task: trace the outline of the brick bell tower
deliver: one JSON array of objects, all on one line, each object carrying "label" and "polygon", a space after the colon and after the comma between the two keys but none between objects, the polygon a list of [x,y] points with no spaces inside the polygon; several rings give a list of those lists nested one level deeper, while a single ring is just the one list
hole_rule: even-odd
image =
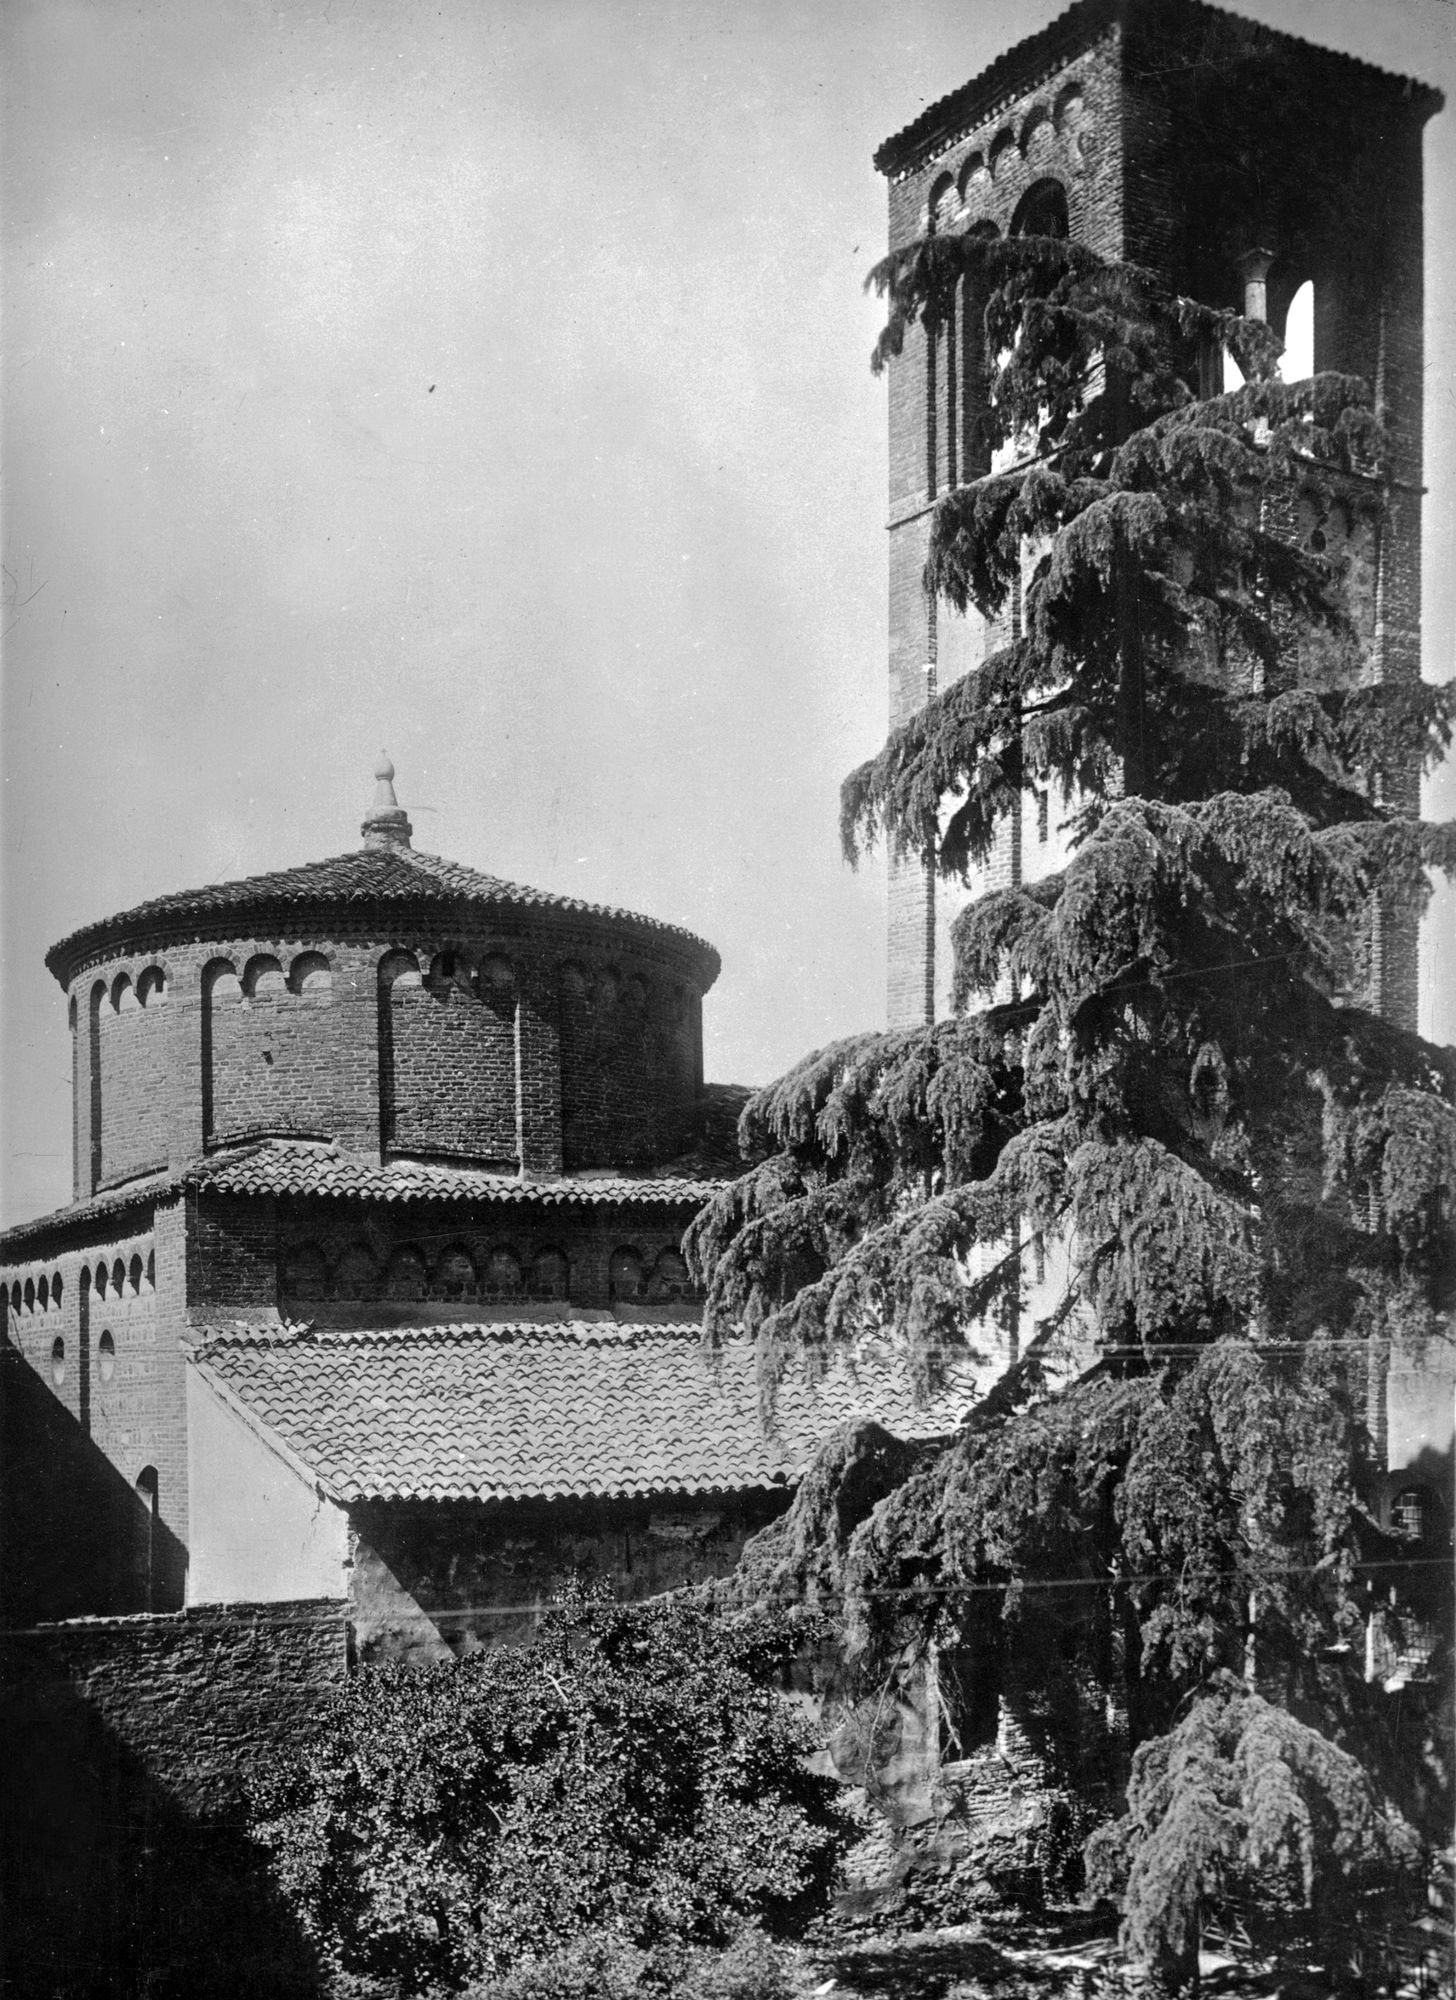
[{"label": "brick bell tower", "polygon": [[[1069,235],[1103,255],[1155,267],[1183,294],[1265,315],[1286,338],[1285,379],[1331,370],[1365,379],[1388,428],[1392,457],[1383,527],[1352,553],[1372,676],[1419,679],[1422,437],[1422,127],[1443,101],[1434,89],[1191,0],[1080,0],[1043,31],[1014,47],[881,146],[874,161],[888,182],[890,249],[929,231]],[[987,433],[988,381],[975,302],[960,296],[939,324],[915,326],[889,369],[889,709],[892,728],[1014,635],[1022,606],[1018,590],[995,625],[933,603],[921,587],[932,513],[939,496],[992,470]],[[915,858],[890,861],[888,1019],[892,1027],[937,1019],[950,1012],[950,923],[973,894],[1041,876],[1065,864],[1056,800],[1030,794],[1002,828],[990,863],[967,888],[936,881]],[[1407,912],[1373,912],[1367,995],[1395,1023],[1417,1025],[1417,922]],[[1294,502],[1288,526],[1318,548],[1343,527]],[[1420,776],[1413,767],[1384,774],[1385,797],[1415,810]]]}]

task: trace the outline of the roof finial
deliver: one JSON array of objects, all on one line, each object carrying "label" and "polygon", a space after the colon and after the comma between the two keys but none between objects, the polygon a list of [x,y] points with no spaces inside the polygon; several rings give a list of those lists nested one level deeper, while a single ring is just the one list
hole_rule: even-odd
[{"label": "roof finial", "polygon": [[405,812],[399,805],[393,787],[394,767],[387,753],[382,750],[375,768],[376,787],[372,805],[362,824],[361,831],[367,846],[376,847],[385,846],[409,848],[413,829]]}]

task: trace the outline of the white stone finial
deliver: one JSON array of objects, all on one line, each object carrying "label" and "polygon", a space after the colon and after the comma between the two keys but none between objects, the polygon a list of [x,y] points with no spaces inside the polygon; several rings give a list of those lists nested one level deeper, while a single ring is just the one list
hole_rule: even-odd
[{"label": "white stone finial", "polygon": [[376,788],[371,808],[363,821],[361,829],[366,845],[410,848],[413,829],[405,813],[398,803],[393,785],[395,768],[387,753],[382,750],[375,767]]},{"label": "white stone finial", "polygon": [[375,767],[376,787],[372,810],[375,813],[398,810],[398,803],[393,786],[395,768],[387,753],[382,751]]}]

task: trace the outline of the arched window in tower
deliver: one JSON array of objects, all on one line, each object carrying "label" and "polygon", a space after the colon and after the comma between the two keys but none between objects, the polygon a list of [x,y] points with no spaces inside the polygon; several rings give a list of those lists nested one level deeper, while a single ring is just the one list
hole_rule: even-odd
[{"label": "arched window in tower", "polygon": [[[925,478],[927,495],[933,500],[943,488],[955,485],[954,411],[956,400],[955,370],[950,358],[955,352],[956,309],[952,300],[944,310],[927,306],[923,319],[925,342]],[[942,174],[930,189],[924,229],[928,236],[947,234],[959,205],[954,181],[949,174]]]},{"label": "arched window in tower", "polygon": [[137,1500],[135,1561],[138,1595],[143,1608],[149,1611],[153,1609],[154,1585],[156,1567],[159,1512],[159,1478],[155,1465],[146,1465],[138,1474],[134,1483]]},{"label": "arched window in tower", "polygon": [[1065,186],[1056,179],[1048,177],[1036,182],[1022,198],[1012,218],[1009,234],[1013,236],[1037,236],[1066,240],[1070,234],[1069,210]]},{"label": "arched window in tower", "polygon": [[64,1339],[58,1335],[52,1343],[50,1361],[50,1371],[52,1382],[55,1388],[59,1389],[63,1386],[66,1375],[66,1353]]},{"label": "arched window in tower", "polygon": [[1315,373],[1314,342],[1315,289],[1312,281],[1307,280],[1295,291],[1286,315],[1284,333],[1284,351],[1279,368],[1281,379],[1288,383],[1302,382]]},{"label": "arched window in tower", "polygon": [[960,200],[954,179],[948,172],[940,176],[930,194],[927,211],[927,228],[929,233],[947,234],[954,225],[960,212]]},{"label": "arched window in tower", "polygon": [[98,1376],[101,1384],[109,1384],[114,1377],[116,1360],[116,1349],[114,1336],[108,1328],[101,1333],[98,1345]]},{"label": "arched window in tower", "polygon": [[643,1260],[635,1250],[629,1247],[621,1247],[613,1252],[609,1261],[609,1297],[615,1302],[634,1301],[640,1298],[643,1292],[644,1274]]}]

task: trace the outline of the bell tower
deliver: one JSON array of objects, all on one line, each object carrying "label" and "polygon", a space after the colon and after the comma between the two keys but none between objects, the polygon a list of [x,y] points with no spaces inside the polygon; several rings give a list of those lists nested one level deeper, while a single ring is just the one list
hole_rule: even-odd
[{"label": "bell tower", "polygon": [[[1422,130],[1443,99],[1434,89],[1192,0],[1080,0],[1042,32],[1015,46],[880,147],[874,162],[888,182],[890,249],[930,232],[1069,235],[1104,256],[1152,266],[1177,290],[1212,305],[1259,308],[1286,338],[1285,379],[1327,370],[1361,377],[1370,385],[1391,445],[1385,511],[1377,545],[1356,554],[1371,676],[1419,679],[1422,413]],[[940,320],[914,326],[889,367],[889,709],[893,728],[1013,636],[1021,610],[1017,591],[994,626],[930,601],[921,585],[933,511],[940,496],[990,470],[985,428],[988,388],[978,306],[964,287]],[[1029,795],[1002,826],[994,854],[968,887],[937,881],[916,857],[890,860],[888,1024],[930,1021],[950,1012],[950,923],[971,896],[1064,866],[1055,800]],[[1374,911],[1368,997],[1395,1023],[1416,1026],[1417,922],[1407,911]],[[1383,774],[1388,800],[1415,809],[1420,774],[1412,767]],[[1289,532],[1317,536],[1325,526],[1296,517]]]}]

